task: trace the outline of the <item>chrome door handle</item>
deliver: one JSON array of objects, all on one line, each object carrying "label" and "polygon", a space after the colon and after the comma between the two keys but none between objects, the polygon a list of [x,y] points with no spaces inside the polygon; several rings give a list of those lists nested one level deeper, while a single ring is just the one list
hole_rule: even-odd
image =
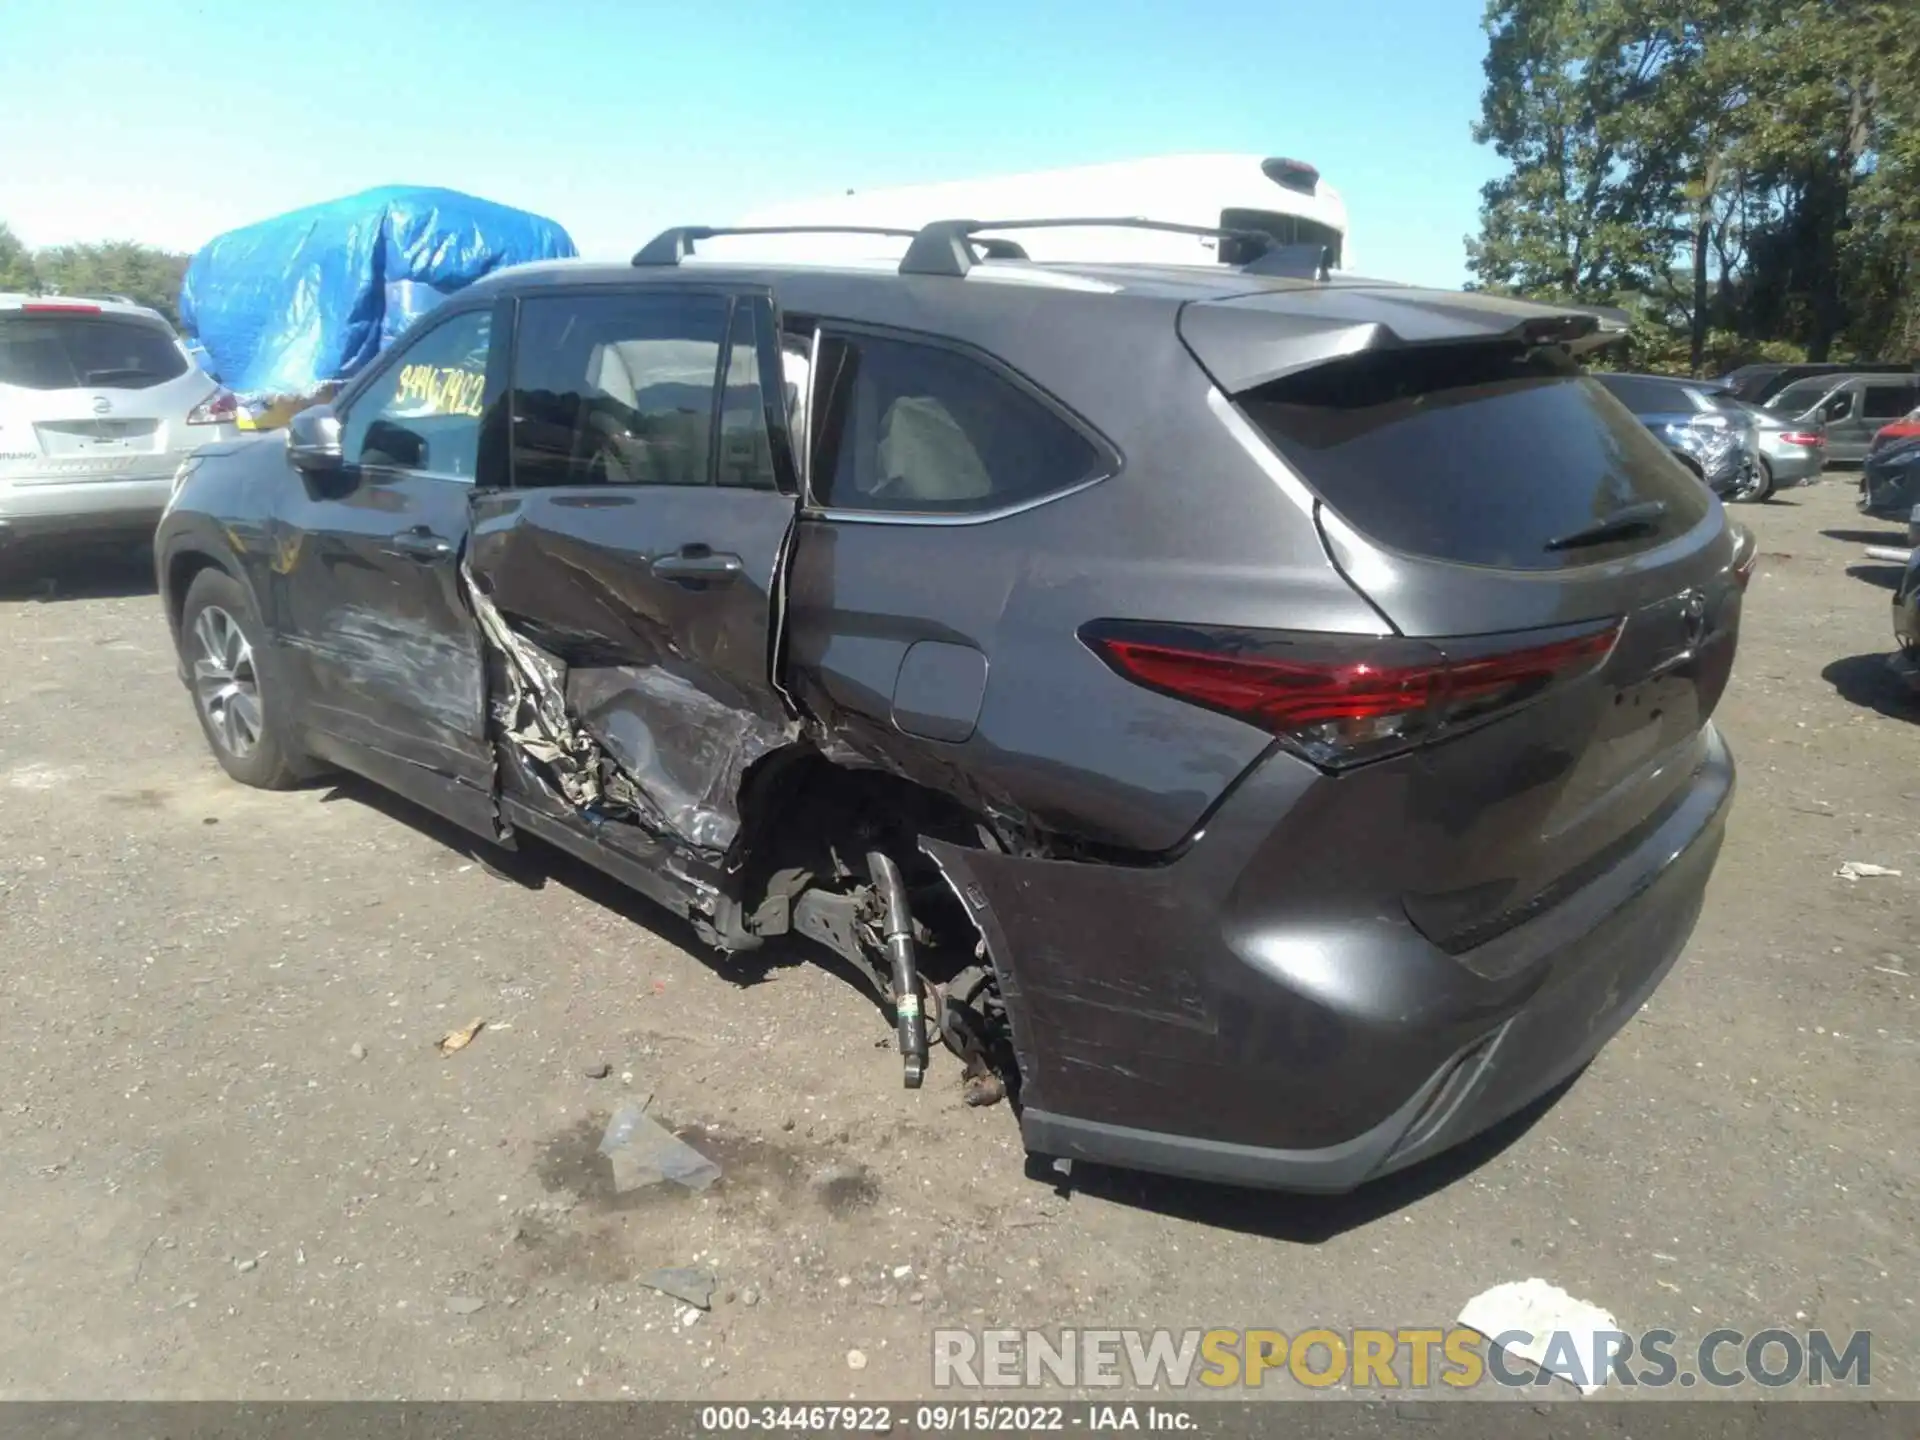
[{"label": "chrome door handle", "polygon": [[415,527],[392,536],[387,547],[388,553],[421,561],[443,560],[454,553],[454,545],[452,541],[423,527]]}]

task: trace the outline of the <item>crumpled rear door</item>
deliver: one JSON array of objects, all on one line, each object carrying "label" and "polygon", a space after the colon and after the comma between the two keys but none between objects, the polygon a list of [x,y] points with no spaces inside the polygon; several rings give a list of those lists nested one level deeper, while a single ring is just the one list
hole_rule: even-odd
[{"label": "crumpled rear door", "polygon": [[773,676],[774,634],[795,504],[779,389],[773,306],[766,295],[654,285],[528,296],[519,303],[512,396],[512,489],[476,495],[467,573],[478,617],[506,677],[493,705],[496,732],[518,751],[548,799],[592,818],[627,822],[702,851],[724,851],[738,831],[737,793],[743,773],[757,758],[795,738],[800,728]]}]

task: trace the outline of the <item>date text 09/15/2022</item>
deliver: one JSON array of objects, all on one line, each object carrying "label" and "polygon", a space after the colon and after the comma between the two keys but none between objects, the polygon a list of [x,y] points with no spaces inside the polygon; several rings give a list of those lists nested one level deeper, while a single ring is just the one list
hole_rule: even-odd
[{"label": "date text 09/15/2022", "polygon": [[1100,1404],[925,1404],[899,1407],[881,1404],[842,1404],[722,1405],[703,1407],[698,1421],[701,1433],[799,1432],[936,1434],[1135,1431],[1192,1432],[1198,1428],[1197,1418],[1187,1407],[1151,1404],[1104,1403]]}]

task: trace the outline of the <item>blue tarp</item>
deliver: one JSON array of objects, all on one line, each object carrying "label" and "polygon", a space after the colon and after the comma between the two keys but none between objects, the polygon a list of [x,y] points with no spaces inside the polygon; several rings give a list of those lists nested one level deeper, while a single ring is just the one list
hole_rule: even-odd
[{"label": "blue tarp", "polygon": [[381,187],[289,213],[217,236],[191,258],[179,296],[182,321],[215,377],[245,398],[308,394],[326,381],[349,379],[412,321],[447,295],[505,265],[577,255],[573,241],[559,224],[524,211],[442,188]]}]

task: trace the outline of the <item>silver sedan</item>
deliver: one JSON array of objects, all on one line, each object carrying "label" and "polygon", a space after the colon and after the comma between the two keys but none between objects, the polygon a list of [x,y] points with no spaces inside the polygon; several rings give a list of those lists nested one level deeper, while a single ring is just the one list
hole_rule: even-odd
[{"label": "silver sedan", "polygon": [[1742,401],[1723,401],[1737,406],[1753,420],[1758,448],[1757,466],[1745,492],[1736,490],[1736,499],[1763,500],[1775,490],[1795,487],[1814,482],[1820,477],[1825,460],[1825,435],[1821,429],[1800,425]]}]

